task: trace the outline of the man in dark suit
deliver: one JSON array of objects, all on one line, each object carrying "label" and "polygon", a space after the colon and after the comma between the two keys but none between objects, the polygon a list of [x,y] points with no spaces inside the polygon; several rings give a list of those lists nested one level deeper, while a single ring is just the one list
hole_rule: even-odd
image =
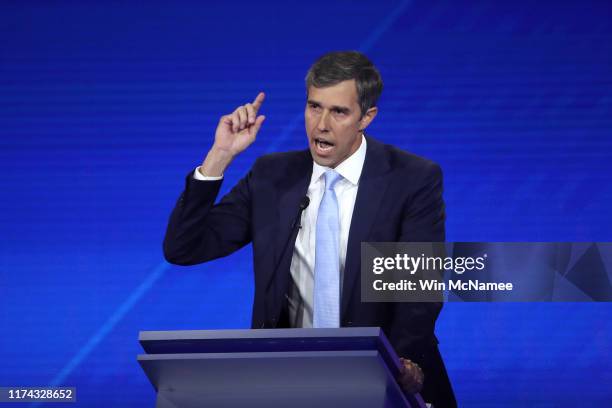
[{"label": "man in dark suit", "polygon": [[380,142],[363,134],[378,112],[376,102],[382,90],[382,81],[376,68],[363,54],[356,52],[332,52],[318,59],[310,69],[306,78],[307,94],[305,120],[309,150],[272,154],[259,158],[246,176],[218,203],[214,204],[226,169],[233,159],[253,142],[265,118],[258,113],[266,95],[260,93],[255,100],[220,118],[213,144],[202,165],[187,177],[186,186],[171,215],[164,243],[164,253],[169,263],[192,265],[228,255],[249,243],[253,244],[255,291],[252,320],[252,328],[285,327],[339,327],[380,326],[404,362],[404,370],[400,382],[406,391],[418,391],[437,408],[456,406],[452,389],[438,350],[434,327],[442,303],[361,303],[359,284],[361,242],[445,241],[441,170],[437,164]]}]

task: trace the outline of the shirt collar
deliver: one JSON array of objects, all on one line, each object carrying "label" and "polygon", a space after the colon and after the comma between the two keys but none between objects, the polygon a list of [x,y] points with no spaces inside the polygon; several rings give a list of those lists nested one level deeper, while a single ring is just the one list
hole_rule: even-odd
[{"label": "shirt collar", "polygon": [[[363,133],[361,143],[357,151],[347,158],[334,169],[338,173],[345,179],[354,185],[357,185],[362,171],[366,155],[367,143]],[[326,171],[331,169],[329,167],[325,167],[318,164],[313,159],[313,169],[311,183],[319,179]]]}]

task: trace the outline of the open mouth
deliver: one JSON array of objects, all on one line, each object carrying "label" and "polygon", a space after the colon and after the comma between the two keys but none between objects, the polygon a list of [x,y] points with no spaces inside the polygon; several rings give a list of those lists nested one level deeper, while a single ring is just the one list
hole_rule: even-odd
[{"label": "open mouth", "polygon": [[323,152],[331,150],[334,146],[334,144],[330,142],[323,139],[317,138],[315,138],[314,141],[317,148],[319,150]]}]

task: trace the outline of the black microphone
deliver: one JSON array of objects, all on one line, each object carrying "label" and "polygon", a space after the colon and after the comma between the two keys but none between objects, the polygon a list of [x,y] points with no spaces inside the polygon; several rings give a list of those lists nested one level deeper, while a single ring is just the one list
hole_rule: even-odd
[{"label": "black microphone", "polygon": [[304,196],[301,200],[299,206],[299,210],[297,216],[292,225],[291,230],[293,230],[296,226],[296,224],[298,228],[301,228],[301,221],[300,223],[302,213],[309,205],[310,204],[310,200],[308,196]]},{"label": "black microphone", "polygon": [[307,208],[310,202],[310,200],[308,196],[304,196],[301,201],[300,204],[300,210],[302,210],[302,211]]},{"label": "black microphone", "polygon": [[290,232],[289,236],[280,254],[274,269],[274,271],[266,285],[265,296],[267,296],[271,285],[274,280],[275,276],[279,269],[285,253],[287,249],[290,242],[295,241],[298,231],[301,227],[300,219],[303,212],[310,204],[310,200],[308,196],[304,196],[300,201],[297,215],[291,225]]},{"label": "black microphone", "polygon": [[304,196],[300,201],[299,207],[297,215],[292,224],[290,229],[290,233],[289,237],[284,246],[279,258],[278,263],[276,266],[275,271],[277,270],[283,257],[289,243],[290,242],[295,239],[298,229],[301,228],[301,216],[303,212],[310,204],[310,200],[308,196]]}]

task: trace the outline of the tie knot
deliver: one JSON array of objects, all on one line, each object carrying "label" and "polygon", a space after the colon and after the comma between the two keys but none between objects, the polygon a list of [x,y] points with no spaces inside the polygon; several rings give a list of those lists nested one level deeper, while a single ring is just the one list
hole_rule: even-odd
[{"label": "tie knot", "polygon": [[324,173],[325,179],[325,186],[326,190],[330,190],[333,189],[335,185],[342,177],[340,174],[333,170],[329,170]]}]

